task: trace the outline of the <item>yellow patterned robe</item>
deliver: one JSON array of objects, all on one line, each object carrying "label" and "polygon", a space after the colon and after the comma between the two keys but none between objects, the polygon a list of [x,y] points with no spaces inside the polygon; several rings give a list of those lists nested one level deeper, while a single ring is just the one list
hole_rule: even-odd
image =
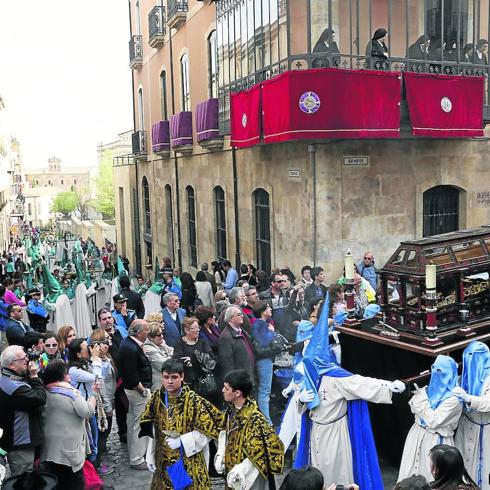
[{"label": "yellow patterned robe", "polygon": [[274,474],[282,474],[284,463],[284,446],[274,430],[262,414],[253,400],[247,399],[241,410],[229,409],[226,413],[226,441],[225,464],[226,473],[230,472],[234,466],[248,458],[266,481]]},{"label": "yellow patterned robe", "polygon": [[[211,438],[217,439],[220,430],[223,426],[224,416],[216,407],[184,385],[179,395],[175,397],[168,396],[168,410],[165,404],[165,392],[163,388],[153,393],[140,419],[141,431],[140,436],[151,436],[153,426],[155,435],[155,462],[157,469],[152,479],[151,490],[167,490],[174,489],[166,473],[166,468],[176,462],[180,456],[179,449],[173,450],[169,448],[165,441],[167,435],[163,431],[169,431],[183,434],[196,430]],[[202,451],[190,457],[184,456],[184,465],[194,483],[188,490],[207,490],[212,488],[205,459]]]}]

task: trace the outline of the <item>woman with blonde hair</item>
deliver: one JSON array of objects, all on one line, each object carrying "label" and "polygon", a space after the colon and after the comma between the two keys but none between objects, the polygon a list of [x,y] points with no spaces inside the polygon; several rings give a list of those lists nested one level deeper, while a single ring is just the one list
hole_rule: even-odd
[{"label": "woman with blonde hair", "polygon": [[173,355],[174,349],[166,344],[163,338],[164,326],[163,317],[161,313],[155,313],[145,316],[149,326],[149,333],[147,339],[143,345],[143,351],[150,361],[152,366],[152,382],[151,391],[153,392],[161,388],[162,383],[161,378],[161,368],[164,362]]},{"label": "woman with blonde hair", "polygon": [[74,327],[70,326],[62,326],[58,331],[56,338],[57,338],[59,351],[63,360],[68,363],[68,348],[72,341],[76,339],[77,337]]}]

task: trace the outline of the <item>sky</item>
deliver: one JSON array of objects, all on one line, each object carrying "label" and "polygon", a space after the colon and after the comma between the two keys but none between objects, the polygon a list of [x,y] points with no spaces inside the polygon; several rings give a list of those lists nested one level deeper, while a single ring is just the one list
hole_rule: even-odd
[{"label": "sky", "polygon": [[5,105],[1,120],[0,133],[16,137],[21,144],[21,153],[24,168],[43,168],[52,155],[62,159],[62,166],[97,166],[97,145],[102,142],[107,143],[117,139],[117,134],[132,129],[131,72],[129,68],[129,25],[127,0],[0,0],[0,93]]}]

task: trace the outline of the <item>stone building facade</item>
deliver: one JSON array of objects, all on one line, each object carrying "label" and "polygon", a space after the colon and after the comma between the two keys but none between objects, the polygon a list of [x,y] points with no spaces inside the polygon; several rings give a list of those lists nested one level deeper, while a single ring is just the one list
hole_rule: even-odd
[{"label": "stone building facade", "polygon": [[69,168],[61,167],[61,159],[53,157],[48,160],[48,168],[42,169],[33,169],[26,171],[25,178],[31,187],[56,187],[66,191],[76,190],[80,192],[90,187],[90,171],[86,169]]},{"label": "stone building facade", "polygon": [[[118,228],[131,222],[134,229],[135,263],[141,267],[156,256],[168,255],[185,269],[194,272],[200,263],[226,257],[236,263],[252,263],[263,269],[287,265],[297,273],[303,264],[320,265],[326,268],[329,282],[335,280],[341,272],[345,252],[350,249],[358,260],[366,249],[374,250],[377,265],[381,267],[402,240],[490,223],[490,180],[489,141],[487,137],[468,139],[441,139],[413,137],[409,129],[405,110],[400,138],[391,140],[378,139],[316,140],[257,145],[246,149],[231,149],[227,128],[229,117],[228,86],[233,80],[215,72],[212,48],[216,49],[219,69],[230,68],[220,57],[231,49],[213,45],[213,32],[222,19],[214,3],[197,1],[177,2],[186,12],[178,23],[168,12],[176,2],[168,0],[162,43],[149,42],[152,25],[140,21],[150,16],[156,4],[149,0],[131,1],[132,40],[140,35],[138,51],[132,51],[134,93],[135,133],[140,139],[126,165],[114,165],[116,188],[124,187],[124,194],[116,194]],[[162,156],[151,150],[151,125],[188,108],[195,114],[197,104],[216,95],[213,83],[216,77],[220,106],[219,123],[224,145],[211,151],[198,144],[194,125],[192,152],[172,150]],[[339,15],[334,28],[344,40],[348,28],[339,12],[339,3],[335,1],[292,1],[279,3],[279,13],[289,5],[288,21],[278,27],[280,46],[282,27],[294,38],[307,13],[322,11],[328,25],[328,15]],[[312,46],[316,42],[307,28],[308,36],[301,62],[310,67]],[[481,37],[488,31],[488,6],[487,2],[481,12]],[[290,69],[299,55],[289,50]],[[243,89],[260,79],[248,76]],[[405,47],[397,40],[394,44],[404,57]],[[140,132],[144,132],[146,146],[142,152]],[[423,29],[425,17],[411,29]],[[352,63],[352,51],[340,60]],[[373,0],[374,7],[388,2]],[[410,10],[412,16],[427,15]],[[130,245],[127,241],[122,249],[128,252]],[[290,50],[301,44],[290,42]],[[387,25],[397,21],[387,17]],[[366,8],[372,2],[360,2]]]}]

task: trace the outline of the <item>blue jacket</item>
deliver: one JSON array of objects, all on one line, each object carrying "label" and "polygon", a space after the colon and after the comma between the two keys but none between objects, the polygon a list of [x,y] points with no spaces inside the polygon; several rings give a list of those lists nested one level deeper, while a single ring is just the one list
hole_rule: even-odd
[{"label": "blue jacket", "polygon": [[226,278],[224,284],[223,282],[223,287],[227,293],[235,286],[239,279],[237,271],[232,267],[227,272]]},{"label": "blue jacket", "polygon": [[358,270],[360,275],[368,281],[375,291],[377,290],[377,274],[376,269],[374,265],[369,266],[365,266],[363,261],[360,261],[357,265]]},{"label": "blue jacket", "polygon": [[[182,337],[182,328],[178,326],[171,316],[169,311],[166,307],[162,309],[163,320],[165,325],[164,332],[164,339],[167,345],[174,347],[179,339]],[[177,311],[178,318],[181,324],[186,315],[186,311],[182,308],[178,308]]]},{"label": "blue jacket", "polygon": [[33,330],[30,326],[21,321],[17,321],[11,318],[10,318],[7,325],[6,334],[9,345],[17,345],[24,346],[24,338],[26,333]]},{"label": "blue jacket", "polygon": [[115,324],[127,332],[133,320],[137,319],[138,318],[135,311],[128,308],[127,312],[127,316],[125,317],[119,312],[116,310],[112,310],[112,315],[115,321]]}]

